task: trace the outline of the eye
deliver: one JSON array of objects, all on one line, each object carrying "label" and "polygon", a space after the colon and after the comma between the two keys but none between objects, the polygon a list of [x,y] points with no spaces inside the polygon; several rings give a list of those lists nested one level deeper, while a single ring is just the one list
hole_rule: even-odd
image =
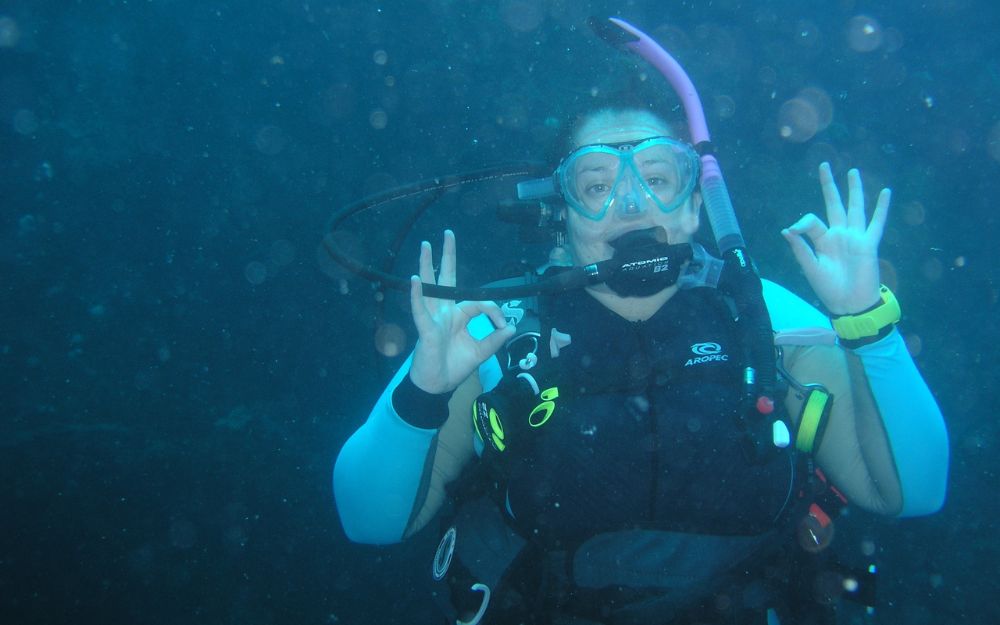
[{"label": "eye", "polygon": [[677,187],[677,177],[672,171],[663,171],[663,168],[657,168],[659,171],[647,171],[644,179],[649,188],[661,192],[666,189],[673,189]]},{"label": "eye", "polygon": [[586,187],[585,191],[587,195],[594,196],[608,195],[610,189],[608,185],[604,183],[595,183]]}]

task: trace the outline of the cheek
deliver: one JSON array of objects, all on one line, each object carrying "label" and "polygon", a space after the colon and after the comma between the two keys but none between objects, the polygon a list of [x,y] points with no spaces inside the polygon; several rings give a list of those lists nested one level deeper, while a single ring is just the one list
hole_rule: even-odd
[{"label": "cheek", "polygon": [[568,229],[568,233],[571,239],[583,243],[599,239],[603,231],[601,227],[601,222],[579,219],[573,219],[567,225]]},{"label": "cheek", "polygon": [[697,231],[699,227],[699,219],[698,212],[689,205],[685,205],[674,211],[668,214],[663,214],[661,218],[657,220],[658,224],[663,226],[668,232],[672,243],[687,242]]},{"label": "cheek", "polygon": [[606,245],[605,240],[605,231],[600,222],[592,222],[588,220],[579,219],[570,221],[567,225],[567,229],[569,248],[574,257],[574,261],[578,264],[585,264],[603,259],[606,255],[604,253]]}]

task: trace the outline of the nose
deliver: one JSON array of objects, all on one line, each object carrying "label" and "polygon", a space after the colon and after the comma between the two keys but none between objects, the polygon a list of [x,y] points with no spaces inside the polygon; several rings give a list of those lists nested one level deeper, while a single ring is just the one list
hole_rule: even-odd
[{"label": "nose", "polygon": [[616,193],[615,202],[617,206],[617,212],[623,216],[639,215],[645,211],[645,204],[641,187],[632,175],[626,175],[620,182]]}]

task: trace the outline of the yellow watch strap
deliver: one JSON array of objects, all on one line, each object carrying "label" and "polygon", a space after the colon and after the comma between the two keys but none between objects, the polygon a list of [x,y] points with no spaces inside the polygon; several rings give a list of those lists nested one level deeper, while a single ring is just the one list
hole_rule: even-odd
[{"label": "yellow watch strap", "polygon": [[846,315],[833,318],[832,325],[838,336],[843,339],[854,340],[878,335],[882,329],[899,321],[901,317],[901,309],[892,291],[884,285],[880,285],[881,304],[871,310],[855,315]]}]

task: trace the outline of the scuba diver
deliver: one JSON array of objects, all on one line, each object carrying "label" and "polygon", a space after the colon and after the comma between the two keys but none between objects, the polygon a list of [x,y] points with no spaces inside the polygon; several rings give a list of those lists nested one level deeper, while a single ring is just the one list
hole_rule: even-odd
[{"label": "scuba diver", "polygon": [[[519,185],[520,198],[547,201],[565,232],[531,296],[498,301],[457,301],[445,295],[456,286],[457,238],[446,230],[436,276],[429,242],[421,243],[417,274],[408,281],[417,341],[413,352],[338,455],[333,476],[337,508],[347,537],[355,542],[382,545],[402,541],[425,527],[443,508],[449,509],[432,569],[450,623],[604,623],[611,624],[831,622],[837,596],[864,592],[864,574],[844,572],[821,559],[840,509],[846,504],[880,515],[906,517],[935,513],[945,502],[949,444],[942,414],[895,328],[901,310],[893,293],[880,283],[877,251],[889,210],[890,191],[882,190],[868,220],[860,173],[848,171],[846,207],[827,163],[818,169],[827,220],[809,213],[781,232],[829,317],[785,289],[758,277],[731,213],[697,101],[677,81],[679,66],[666,67],[656,43],[620,19],[597,27],[656,65],[684,99],[692,137],[686,143],[663,119],[643,109],[602,109],[577,120],[566,154],[551,176]],[[694,241],[705,208],[721,254],[717,259]]]}]

